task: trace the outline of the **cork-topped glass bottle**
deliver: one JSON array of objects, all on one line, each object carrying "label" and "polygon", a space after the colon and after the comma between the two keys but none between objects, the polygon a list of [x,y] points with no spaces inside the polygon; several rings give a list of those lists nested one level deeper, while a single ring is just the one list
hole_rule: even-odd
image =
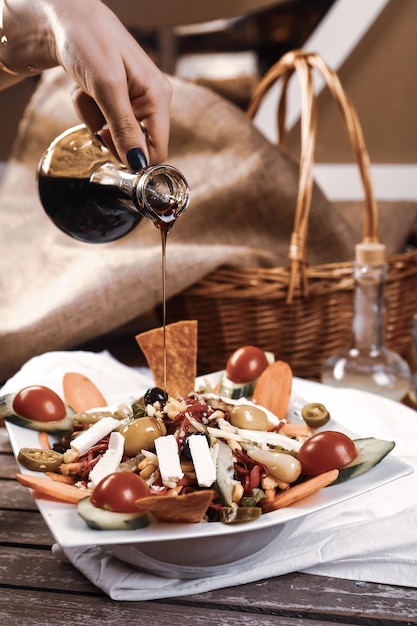
[{"label": "cork-topped glass bottle", "polygon": [[323,383],[333,386],[355,388],[385,396],[391,399],[402,400],[410,389],[410,370],[408,364],[400,355],[385,347],[384,298],[384,291],[387,269],[384,245],[379,243],[361,243],[356,246],[354,273],[355,283],[351,346],[329,357],[322,367],[321,379]]}]

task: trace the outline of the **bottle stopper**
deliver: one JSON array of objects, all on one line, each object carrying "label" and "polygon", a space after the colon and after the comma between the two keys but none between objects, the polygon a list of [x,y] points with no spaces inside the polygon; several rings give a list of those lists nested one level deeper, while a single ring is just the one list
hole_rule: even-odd
[{"label": "bottle stopper", "polygon": [[386,260],[386,247],[384,244],[375,242],[368,242],[364,243],[360,243],[355,246],[355,258],[357,263],[361,265],[377,265],[384,264]]}]

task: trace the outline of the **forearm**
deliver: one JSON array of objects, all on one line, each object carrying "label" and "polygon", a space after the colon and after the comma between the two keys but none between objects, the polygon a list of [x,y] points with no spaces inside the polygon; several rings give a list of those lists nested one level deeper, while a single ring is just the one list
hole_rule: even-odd
[{"label": "forearm", "polygon": [[18,82],[28,76],[39,73],[43,70],[56,65],[57,61],[53,57],[53,37],[49,27],[49,22],[45,18],[45,12],[47,3],[30,0],[0,0],[1,13],[0,24],[0,88],[4,88]]},{"label": "forearm", "polygon": [[[4,24],[0,34],[0,60],[4,66],[0,70],[0,88],[4,88],[25,77],[52,67],[60,65],[74,81],[73,101],[78,115],[92,132],[110,132],[111,142],[120,158],[127,162],[126,154],[132,148],[140,148],[149,162],[161,162],[166,158],[169,132],[169,116],[172,88],[169,82],[112,11],[100,0],[0,0],[4,5]],[[146,139],[139,121],[145,126],[147,132]]]}]

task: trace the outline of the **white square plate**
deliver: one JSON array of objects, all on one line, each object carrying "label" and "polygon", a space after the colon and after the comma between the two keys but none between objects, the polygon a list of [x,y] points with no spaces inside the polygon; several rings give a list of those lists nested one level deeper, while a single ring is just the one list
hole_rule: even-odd
[{"label": "white square plate", "polygon": [[[135,546],[153,558],[164,560],[181,565],[196,561],[201,566],[214,567],[245,558],[266,546],[279,535],[284,539],[304,517],[355,497],[405,476],[414,470],[392,453],[379,464],[364,474],[339,485],[332,486],[290,507],[262,515],[259,520],[248,524],[226,525],[221,523],[177,524],[154,523],[143,529],[128,531],[98,531],[90,529],[78,515],[75,506],[38,500],[37,505],[57,542],[64,547],[76,547],[89,545],[130,547]],[[64,371],[78,371],[90,377],[99,387],[110,404],[117,400],[139,398],[152,383],[149,372],[125,367],[106,353],[98,354],[79,352],[58,352],[46,354],[31,360],[6,385],[0,393],[16,391],[29,384],[45,384],[62,394],[61,382]],[[292,405],[299,403],[300,396],[307,402],[322,402],[330,411],[332,418],[326,428],[341,431],[352,435],[353,426],[363,423],[360,436],[384,437],[384,423],[393,419],[410,418],[411,409],[382,397],[352,390],[338,389],[294,378]],[[38,432],[9,424],[7,426],[15,457],[21,447],[38,447]],[[219,373],[207,376],[213,381],[218,380]]]}]

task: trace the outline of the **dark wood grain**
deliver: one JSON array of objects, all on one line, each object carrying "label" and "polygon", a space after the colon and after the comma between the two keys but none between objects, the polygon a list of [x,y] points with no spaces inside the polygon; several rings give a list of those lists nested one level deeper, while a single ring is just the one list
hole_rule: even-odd
[{"label": "dark wood grain", "polygon": [[41,516],[37,511],[13,510],[0,510],[0,543],[4,544],[23,545],[38,545],[51,546],[53,543],[53,538]]},{"label": "dark wood grain", "polygon": [[19,485],[14,478],[7,480],[1,480],[0,501],[0,509],[29,510],[37,511],[38,509],[36,503],[31,494],[31,491],[27,488]]},{"label": "dark wood grain", "polygon": [[0,478],[13,478],[16,472],[17,467],[13,456],[9,453],[4,453],[0,452]]},{"label": "dark wood grain", "polygon": [[71,588],[71,592],[86,595],[101,595],[98,589],[91,583],[76,569],[70,564],[62,561],[53,554],[49,545],[44,549],[32,547],[18,547],[4,546],[1,551],[2,567],[0,571],[0,586],[12,585],[17,588],[24,579],[25,587],[40,591],[60,591]]},{"label": "dark wood grain", "polygon": [[12,449],[10,443],[5,426],[2,426],[2,422],[0,419],[0,453],[5,452],[10,453]]},{"label": "dark wood grain", "polygon": [[[152,626],[170,626],[190,623],[194,626],[295,626],[307,623],[298,614],[263,613],[255,607],[250,611],[236,611],[227,608],[219,609],[209,606],[201,606],[172,602],[113,602],[106,598],[102,598],[65,594],[37,593],[22,590],[14,591],[5,589],[0,593],[0,615],[7,615],[7,626],[84,626],[91,624],[122,626],[128,624]],[[318,620],[313,622],[318,626],[328,625],[328,621]],[[347,626],[350,622],[338,621],[339,624]]]},{"label": "dark wood grain", "polygon": [[[375,620],[391,618],[393,604],[396,611],[396,623],[417,622],[417,591],[412,589],[314,576],[303,574],[293,574],[261,581],[250,585],[245,585],[199,594],[175,600],[183,604],[209,606],[224,610],[251,612],[254,606],[262,613],[268,614],[276,612],[280,614],[300,612],[314,620],[317,616],[337,617],[339,622],[357,615],[362,619]],[[2,548],[2,560],[3,568],[0,572],[0,586],[12,585],[17,588],[23,579],[26,587],[36,591],[58,591],[70,588],[72,593],[83,595],[99,595],[98,591],[83,575],[70,565],[62,562],[49,551],[39,549],[9,548]]]}]

